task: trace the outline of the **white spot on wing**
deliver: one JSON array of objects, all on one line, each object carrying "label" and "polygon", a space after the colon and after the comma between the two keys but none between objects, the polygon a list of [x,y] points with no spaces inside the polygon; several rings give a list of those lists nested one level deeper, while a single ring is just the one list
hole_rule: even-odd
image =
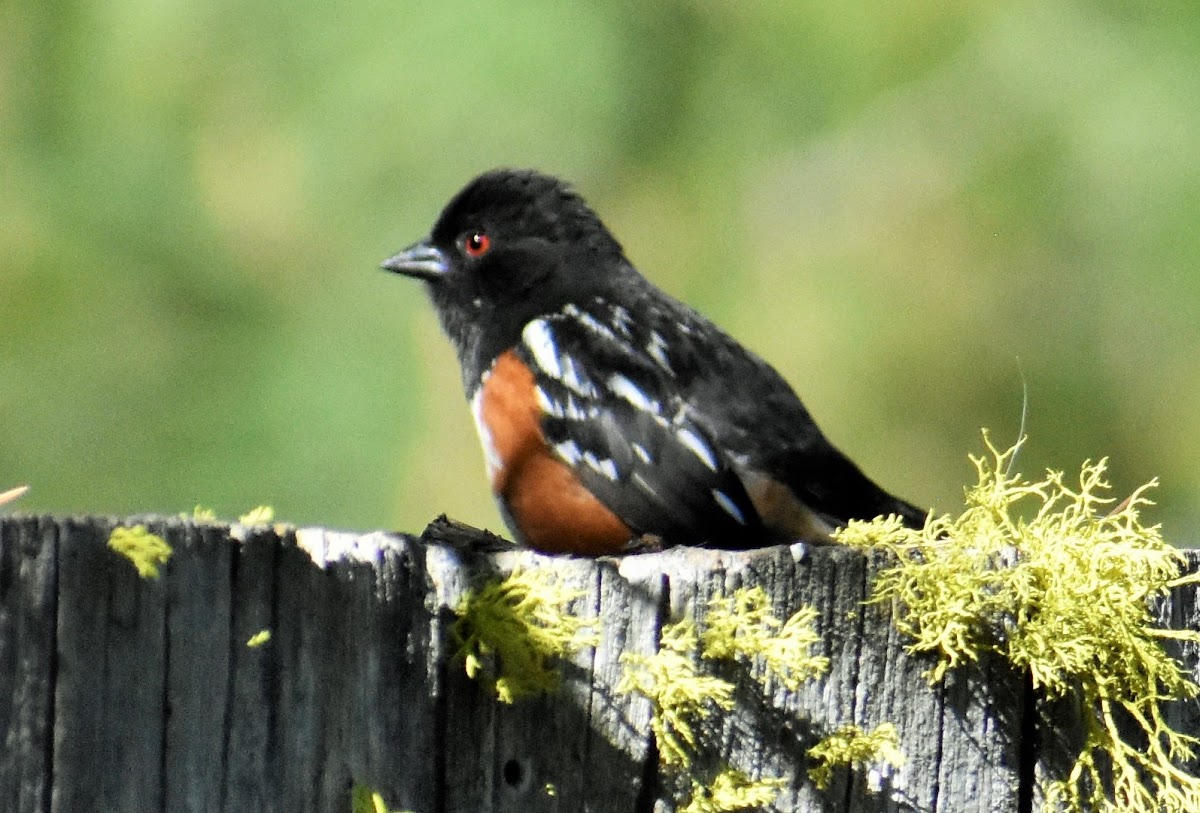
[{"label": "white spot on wing", "polygon": [[535,396],[538,406],[544,412],[555,417],[564,417],[564,410],[563,406],[551,398],[541,386],[535,387]]},{"label": "white spot on wing", "polygon": [[592,396],[596,394],[594,388],[585,376],[581,375],[577,366],[571,356],[566,356],[559,359],[562,363],[562,372],[560,379],[565,386],[581,395]]},{"label": "white spot on wing", "polygon": [[572,440],[568,440],[554,445],[555,451],[565,459],[569,464],[574,465],[578,463],[584,456],[576,443]]},{"label": "white spot on wing", "polygon": [[564,416],[573,420],[586,420],[595,416],[596,410],[594,406],[590,406],[585,404],[581,405],[575,398],[568,394],[567,399],[567,404],[564,412]]},{"label": "white spot on wing", "polygon": [[639,472],[634,472],[631,477],[631,481],[646,493],[658,499],[659,497],[657,492]]},{"label": "white spot on wing", "polygon": [[664,338],[656,331],[652,331],[650,335],[650,342],[646,349],[649,355],[667,372],[671,372],[669,360],[666,354],[666,343]]},{"label": "white spot on wing", "polygon": [[680,428],[675,431],[678,439],[703,462],[706,467],[713,471],[717,471],[718,465],[716,458],[710,446],[695,433],[686,428]]},{"label": "white spot on wing", "polygon": [[641,445],[637,443],[632,443],[631,446],[636,456],[644,463],[649,465],[653,463],[653,459],[647,450]]},{"label": "white spot on wing", "polygon": [[621,374],[614,374],[608,378],[608,386],[612,393],[625,400],[638,409],[647,412],[658,414],[661,410],[660,404],[649,396],[629,379]]},{"label": "white spot on wing", "polygon": [[595,389],[571,357],[560,353],[549,322],[545,319],[538,319],[527,323],[522,332],[522,342],[532,355],[535,365],[549,377],[560,382],[569,389],[581,395],[592,397],[596,395]]},{"label": "white spot on wing", "polygon": [[569,304],[564,307],[562,312],[566,315],[575,319],[593,332],[609,339],[616,339],[615,335],[612,330],[589,313],[582,311],[574,305]]},{"label": "white spot on wing", "polygon": [[522,340],[531,353],[535,362],[541,370],[554,379],[562,380],[562,372],[556,344],[548,323],[543,318],[529,322],[522,331]]},{"label": "white spot on wing", "polygon": [[603,459],[599,458],[590,452],[583,452],[583,460],[588,466],[608,479],[612,481],[616,482],[618,478],[618,472],[614,461],[610,459]]},{"label": "white spot on wing", "polygon": [[[625,307],[618,305],[614,305],[611,311],[614,323],[621,333],[627,336],[629,335],[629,329],[632,322],[632,318],[630,313]],[[604,300],[598,299],[602,303]]]},{"label": "white spot on wing", "polygon": [[712,489],[711,494],[721,508],[732,517],[740,524],[745,525],[746,521],[744,515],[731,498],[723,492],[717,489]]}]

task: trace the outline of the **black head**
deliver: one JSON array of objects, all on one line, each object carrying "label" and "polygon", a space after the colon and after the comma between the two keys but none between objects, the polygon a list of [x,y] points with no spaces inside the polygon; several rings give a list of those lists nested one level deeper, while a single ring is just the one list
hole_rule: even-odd
[{"label": "black head", "polygon": [[475,178],[446,205],[428,237],[383,262],[382,268],[424,280],[442,325],[458,350],[469,387],[476,373],[504,349],[515,343],[524,324],[540,315],[556,311],[568,302],[607,291],[632,271],[624,259],[621,247],[586,203],[566,183],[534,171],[494,170]]}]

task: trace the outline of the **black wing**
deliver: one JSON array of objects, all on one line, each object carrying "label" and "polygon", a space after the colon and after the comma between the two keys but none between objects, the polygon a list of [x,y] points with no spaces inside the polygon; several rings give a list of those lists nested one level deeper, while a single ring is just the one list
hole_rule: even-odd
[{"label": "black wing", "polygon": [[588,489],[638,534],[654,534],[666,544],[710,545],[737,549],[763,543],[763,530],[752,502],[726,455],[693,418],[670,375],[644,348],[630,343],[630,331],[621,314],[601,301],[586,310],[570,306],[560,313],[529,322],[515,351],[534,373],[543,416],[542,431],[557,456],[574,471]]},{"label": "black wing", "polygon": [[724,333],[696,311],[648,286],[634,293],[641,322],[631,328],[634,343],[654,348],[665,368],[670,370],[694,421],[726,454],[747,481],[762,475],[785,485],[800,503],[834,528],[852,519],[868,519],[895,512],[914,528],[924,526],[926,512],[892,495],[870,480],[853,462],[829,442],[788,383],[771,366]]}]

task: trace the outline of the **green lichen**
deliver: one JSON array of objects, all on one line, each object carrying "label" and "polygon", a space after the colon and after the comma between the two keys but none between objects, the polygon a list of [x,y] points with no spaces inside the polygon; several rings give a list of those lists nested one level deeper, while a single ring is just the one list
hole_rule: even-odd
[{"label": "green lichen", "polygon": [[815,764],[809,771],[809,777],[818,789],[823,790],[828,787],[835,769],[839,767],[864,767],[877,764],[883,772],[902,766],[906,758],[900,750],[897,729],[890,723],[882,723],[870,732],[853,725],[843,726],[827,736],[809,750],[808,755]]},{"label": "green lichen", "polygon": [[552,691],[558,687],[559,674],[552,662],[599,643],[598,633],[584,631],[595,624],[593,620],[578,618],[569,611],[568,605],[587,593],[564,586],[547,570],[516,571],[504,579],[487,584],[479,590],[469,592],[456,610],[458,617],[453,630],[468,676],[486,683],[503,703],[511,703],[522,697]]},{"label": "green lichen", "polygon": [[693,780],[691,798],[679,813],[735,813],[739,811],[762,810],[774,802],[779,792],[786,784],[782,778],[752,779],[744,773],[728,767],[719,773],[711,783],[703,783]]},{"label": "green lichen", "polygon": [[197,522],[215,522],[217,518],[215,511],[200,504],[196,504],[190,514],[181,512],[180,518]]},{"label": "green lichen", "polygon": [[682,813],[726,813],[763,808],[771,803],[785,783],[781,778],[765,777],[754,779],[728,765],[719,764],[714,772],[706,767],[716,747],[705,741],[715,715],[734,708],[734,684],[703,671],[704,662],[727,660],[748,663],[760,658],[768,671],[795,691],[803,681],[820,675],[828,668],[828,659],[810,654],[819,639],[812,627],[816,612],[805,607],[783,622],[771,613],[768,596],[761,587],[739,589],[729,596],[715,596],[708,604],[700,633],[690,618],[663,627],[657,651],[650,655],[626,653],[620,657],[625,670],[617,692],[637,692],[650,700],[652,706],[651,727],[658,748],[660,761],[669,773],[686,774],[690,795]]},{"label": "green lichen", "polygon": [[355,784],[351,792],[351,813],[390,813],[382,796],[367,785]]},{"label": "green lichen", "polygon": [[[1152,481],[1117,505],[1104,478],[1107,460],[1084,463],[1077,483],[1069,484],[1061,472],[1049,471],[1044,479],[1033,483],[1010,471],[1019,444],[1001,453],[984,434],[989,456],[972,457],[979,479],[966,493],[966,512],[932,519],[923,530],[907,529],[894,519],[852,524],[838,535],[839,542],[885,549],[898,563],[877,576],[873,600],[894,602],[896,627],[911,639],[910,651],[935,653],[939,659],[926,676],[937,683],[948,670],[995,652],[1031,675],[1033,685],[1049,699],[1077,702],[1083,722],[1083,746],[1067,776],[1049,783],[1045,793],[1046,811],[1200,811],[1200,780],[1178,767],[1195,755],[1200,739],[1174,729],[1164,716],[1164,702],[1195,697],[1200,689],[1162,645],[1166,638],[1200,643],[1200,633],[1161,629],[1149,605],[1174,587],[1197,579],[1182,576],[1183,555],[1163,541],[1158,525],[1144,525],[1141,515]],[[1138,730],[1133,738],[1122,729],[1126,722]],[[1016,514],[1017,508],[1027,509],[1028,520]]]},{"label": "green lichen", "polygon": [[166,564],[173,552],[169,544],[161,537],[151,533],[141,524],[131,527],[118,527],[113,530],[108,541],[108,547],[128,559],[135,567],[140,577],[144,579],[157,579],[160,574],[160,567]]},{"label": "green lichen", "polygon": [[801,608],[784,622],[772,614],[768,595],[761,586],[737,589],[731,596],[715,596],[710,600],[701,639],[703,657],[749,661],[761,659],[769,672],[775,675],[789,690],[796,691],[806,681],[823,675],[829,666],[829,658],[810,653],[822,640],[813,627],[818,612],[812,607]]},{"label": "green lichen", "polygon": [[661,762],[666,766],[684,769],[691,767],[693,757],[699,745],[696,726],[710,718],[716,709],[729,710],[733,708],[733,684],[719,678],[701,673],[697,659],[699,644],[695,625],[689,618],[663,628],[658,649],[654,654],[623,653],[620,659],[624,667],[623,677],[615,690],[620,693],[636,692],[648,698],[652,705],[651,728],[657,742]]},{"label": "green lichen", "polygon": [[247,641],[246,646],[249,648],[258,648],[264,645],[270,641],[272,634],[269,629],[264,629],[251,636]]},{"label": "green lichen", "polygon": [[361,783],[355,783],[351,790],[351,813],[412,813],[409,811],[390,811],[381,794],[369,786]]},{"label": "green lichen", "polygon": [[271,523],[274,519],[275,513],[273,507],[265,505],[261,505],[252,509],[238,518],[238,522],[243,525],[263,525]]}]

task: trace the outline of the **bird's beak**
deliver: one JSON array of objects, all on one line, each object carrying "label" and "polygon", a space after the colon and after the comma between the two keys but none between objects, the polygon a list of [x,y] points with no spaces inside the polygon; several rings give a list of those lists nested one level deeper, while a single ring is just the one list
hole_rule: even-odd
[{"label": "bird's beak", "polygon": [[450,271],[450,263],[440,248],[431,244],[427,238],[408,247],[381,263],[382,269],[430,281],[438,279]]}]

